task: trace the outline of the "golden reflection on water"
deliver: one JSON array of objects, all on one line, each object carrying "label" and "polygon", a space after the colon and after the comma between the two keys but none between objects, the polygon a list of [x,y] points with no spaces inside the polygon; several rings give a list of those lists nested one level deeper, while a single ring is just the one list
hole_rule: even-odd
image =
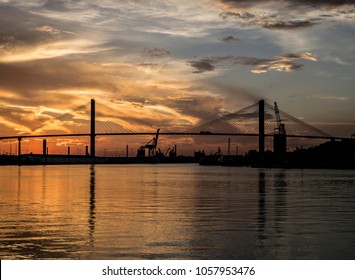
[{"label": "golden reflection on water", "polygon": [[[1,181],[0,192],[0,258],[5,259],[163,259],[235,259],[350,258],[355,257],[355,237],[351,234],[355,229],[355,174],[348,171],[336,171],[324,176],[318,171],[282,170],[210,167],[201,167],[197,165],[63,165],[59,166],[4,166],[0,168]],[[334,243],[329,245],[329,239]]]}]

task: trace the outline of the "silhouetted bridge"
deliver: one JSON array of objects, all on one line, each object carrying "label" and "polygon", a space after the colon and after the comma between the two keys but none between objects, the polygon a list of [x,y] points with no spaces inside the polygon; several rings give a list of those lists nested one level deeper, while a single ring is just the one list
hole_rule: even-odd
[{"label": "silhouetted bridge", "polygon": [[[285,138],[300,138],[341,140],[348,138],[340,137],[335,137],[302,121],[283,111],[269,104],[263,100],[260,101],[233,113],[228,114],[219,118],[186,130],[177,132],[165,130],[160,130],[159,135],[178,135],[195,136],[199,135],[208,136],[250,136],[259,138],[259,153],[264,153],[265,145],[265,137],[275,137],[275,129],[278,130],[281,122],[286,129]],[[63,132],[57,128],[42,128],[36,129],[33,133],[5,136],[0,136],[0,140],[13,139],[18,139],[18,155],[21,155],[21,141],[25,138],[71,137],[90,137],[90,156],[95,157],[95,137],[100,136],[129,135],[157,135],[156,129],[150,125],[133,126],[126,128],[122,125],[110,120],[102,121],[96,119],[95,109],[95,100],[91,100],[90,120],[75,119],[65,114],[56,120],[73,128],[77,125],[81,127],[90,124],[90,132]],[[96,129],[100,126],[99,130]]]}]

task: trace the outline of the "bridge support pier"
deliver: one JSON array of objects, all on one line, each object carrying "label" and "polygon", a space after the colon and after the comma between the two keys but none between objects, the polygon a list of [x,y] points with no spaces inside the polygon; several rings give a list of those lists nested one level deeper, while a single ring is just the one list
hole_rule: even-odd
[{"label": "bridge support pier", "polygon": [[265,119],[265,111],[264,106],[265,108],[265,104],[264,100],[260,100],[259,103],[259,153],[261,160],[264,156],[265,146],[265,123],[264,125]]},{"label": "bridge support pier", "polygon": [[21,143],[22,137],[18,137],[18,166],[22,165],[21,164]]},{"label": "bridge support pier", "polygon": [[91,157],[95,157],[95,121],[95,100],[93,99],[91,99],[91,117],[90,134],[90,155]]},{"label": "bridge support pier", "polygon": [[21,143],[22,137],[18,137],[18,157],[22,156],[21,155]]},{"label": "bridge support pier", "polygon": [[47,142],[45,138],[43,141],[43,149],[42,153],[43,151],[43,156],[46,156],[47,154]]}]

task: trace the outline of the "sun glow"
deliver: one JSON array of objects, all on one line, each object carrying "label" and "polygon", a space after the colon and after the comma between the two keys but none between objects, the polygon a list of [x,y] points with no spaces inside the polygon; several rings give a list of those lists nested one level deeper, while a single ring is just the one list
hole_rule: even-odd
[{"label": "sun glow", "polygon": [[14,63],[30,61],[60,57],[77,54],[85,54],[98,52],[108,50],[107,48],[103,48],[99,47],[100,43],[95,43],[88,40],[82,39],[78,39],[72,40],[57,41],[40,44],[36,46],[23,48],[19,47],[12,51],[5,52],[0,58],[0,62],[7,63]]}]

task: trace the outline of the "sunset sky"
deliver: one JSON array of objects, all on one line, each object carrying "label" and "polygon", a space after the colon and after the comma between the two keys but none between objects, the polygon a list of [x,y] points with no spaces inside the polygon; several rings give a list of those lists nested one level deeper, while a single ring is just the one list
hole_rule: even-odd
[{"label": "sunset sky", "polygon": [[[188,127],[240,109],[263,98],[270,103],[277,101],[281,109],[333,135],[347,137],[355,132],[355,101],[354,97],[355,79],[355,0],[265,0],[261,1],[231,0],[139,0],[123,1],[105,0],[99,1],[55,0],[0,0],[0,135],[23,133],[28,133],[62,115],[80,119],[78,107],[89,103],[93,97],[98,104],[98,115],[109,120],[122,120],[121,124],[133,122],[174,127]],[[77,139],[64,140],[65,145],[82,143]],[[192,144],[191,139],[184,138],[180,141]]]}]

